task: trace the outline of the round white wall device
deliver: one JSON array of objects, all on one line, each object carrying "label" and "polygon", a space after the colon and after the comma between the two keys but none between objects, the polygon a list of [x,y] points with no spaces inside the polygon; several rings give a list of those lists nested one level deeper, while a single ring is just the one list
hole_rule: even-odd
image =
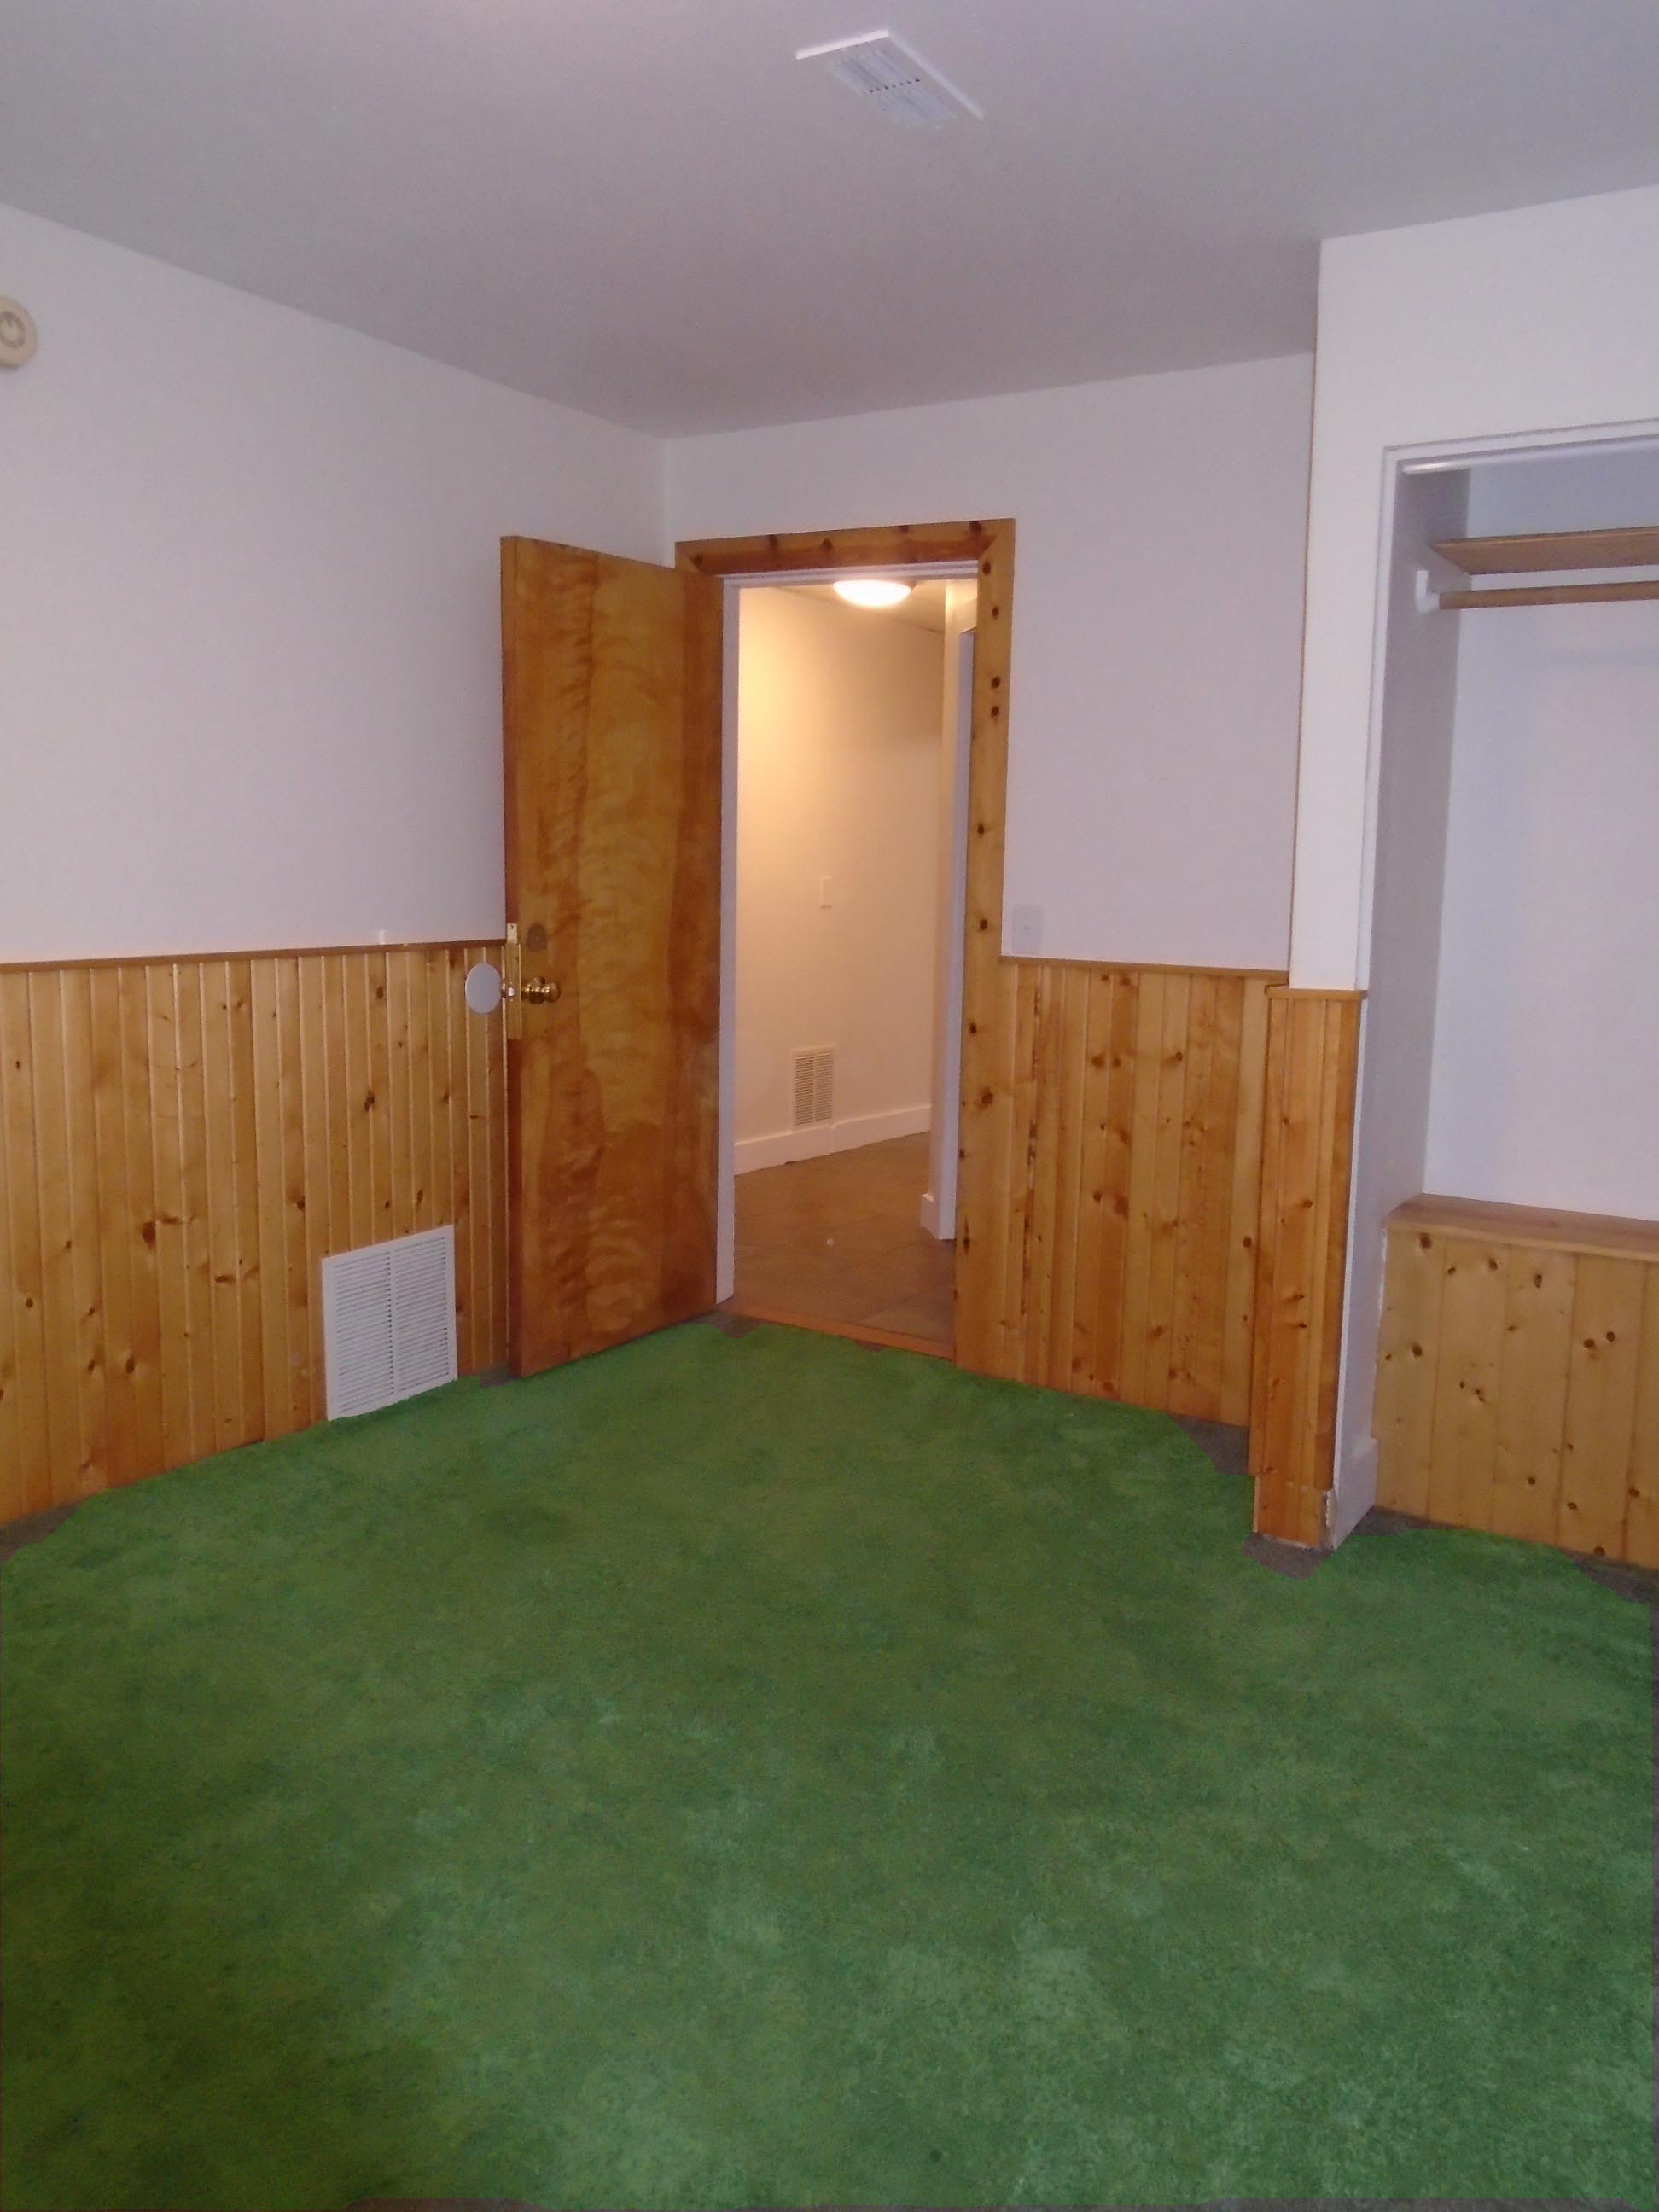
[{"label": "round white wall device", "polygon": [[39,335],[32,316],[18,301],[0,295],[0,366],[15,368],[26,363],[35,353]]}]

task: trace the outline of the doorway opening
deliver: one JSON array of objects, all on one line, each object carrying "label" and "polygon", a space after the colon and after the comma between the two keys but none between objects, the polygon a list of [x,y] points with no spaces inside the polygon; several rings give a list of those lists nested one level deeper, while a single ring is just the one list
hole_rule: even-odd
[{"label": "doorway opening", "polygon": [[727,585],[725,742],[726,851],[722,925],[722,1176],[732,1195],[722,1218],[721,1291],[736,1313],[951,1356],[968,799],[977,567],[961,562],[930,569],[734,580]]}]

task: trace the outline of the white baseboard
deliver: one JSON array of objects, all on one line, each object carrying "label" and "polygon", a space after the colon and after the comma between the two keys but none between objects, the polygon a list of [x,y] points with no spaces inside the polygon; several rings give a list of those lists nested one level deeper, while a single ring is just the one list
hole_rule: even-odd
[{"label": "white baseboard", "polygon": [[919,1216],[920,1225],[928,1234],[938,1237],[939,1210],[937,1200],[932,1191],[925,1191],[920,1201]]},{"label": "white baseboard", "polygon": [[735,1142],[733,1146],[733,1171],[738,1174],[855,1148],[895,1138],[926,1133],[931,1126],[931,1107],[921,1104]]}]

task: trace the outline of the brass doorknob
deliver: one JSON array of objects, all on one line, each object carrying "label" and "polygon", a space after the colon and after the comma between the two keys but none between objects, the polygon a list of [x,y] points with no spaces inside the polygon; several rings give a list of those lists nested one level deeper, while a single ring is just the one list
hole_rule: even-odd
[{"label": "brass doorknob", "polygon": [[560,986],[556,981],[540,977],[533,977],[525,981],[521,988],[521,995],[525,1001],[533,1005],[549,1004],[557,1000],[560,994]]}]

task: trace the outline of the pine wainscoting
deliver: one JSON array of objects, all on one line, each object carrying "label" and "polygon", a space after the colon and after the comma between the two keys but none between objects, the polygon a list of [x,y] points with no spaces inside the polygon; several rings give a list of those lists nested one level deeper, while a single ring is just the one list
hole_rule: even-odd
[{"label": "pine wainscoting", "polygon": [[456,1228],[459,1356],[465,1371],[506,1358],[505,1063],[502,1019],[468,1014],[461,984],[472,960],[500,957],[500,946],[452,944],[13,969],[0,971],[0,1520],[10,1520],[236,1445],[301,1429],[324,1414],[319,1262],[330,1254],[451,1222]]},{"label": "pine wainscoting", "polygon": [[1514,1536],[1649,1568],[1659,1567],[1659,1224],[1430,1195],[1406,1203],[1390,1217],[1376,1409],[1381,1504],[1437,1522]]},{"label": "pine wainscoting", "polygon": [[[464,971],[499,946],[443,945],[0,970],[0,1520],[9,1520],[319,1419],[325,1411],[318,1267],[326,1255],[451,1221],[455,1226],[460,1365],[471,1372],[507,1359],[506,1054],[501,1018],[465,1012]],[[970,1036],[963,1113],[956,1356],[977,1371],[1253,1428],[1258,1527],[1317,1543],[1329,1485],[1358,1002],[1285,992],[1272,974],[998,961],[994,1019]]]},{"label": "pine wainscoting", "polygon": [[970,1033],[962,1126],[957,1328],[957,1360],[978,1371],[1242,1425],[1249,1417],[1268,1018],[1270,975],[1002,960],[988,988],[995,1017]]}]

